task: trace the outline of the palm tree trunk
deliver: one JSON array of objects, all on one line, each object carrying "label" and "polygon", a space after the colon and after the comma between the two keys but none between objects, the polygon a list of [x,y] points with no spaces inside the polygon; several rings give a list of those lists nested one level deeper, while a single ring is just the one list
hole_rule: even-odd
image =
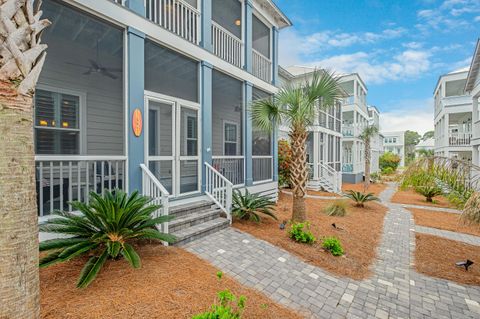
[{"label": "palm tree trunk", "polygon": [[292,211],[292,221],[298,222],[302,222],[306,220],[306,213],[305,200],[306,188],[308,177],[306,143],[308,132],[303,127],[297,127],[292,129],[292,130],[289,134],[291,142],[291,150],[292,154],[291,161],[291,167],[290,178],[292,185],[293,196]]},{"label": "palm tree trunk", "polygon": [[32,123],[33,119],[32,96],[16,94],[17,87],[10,82],[0,81],[0,151],[0,224],[0,272],[1,276],[0,287],[0,318],[38,318],[40,313],[39,308],[38,249],[38,227],[36,201],[34,148]]},{"label": "palm tree trunk", "polygon": [[364,186],[365,192],[367,191],[370,185],[370,175],[371,157],[370,142],[370,138],[367,138],[365,142],[365,179]]}]

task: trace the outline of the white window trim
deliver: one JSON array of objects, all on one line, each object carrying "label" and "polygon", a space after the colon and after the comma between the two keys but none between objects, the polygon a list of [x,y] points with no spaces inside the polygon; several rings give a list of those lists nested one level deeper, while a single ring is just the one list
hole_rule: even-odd
[{"label": "white window trim", "polygon": [[[87,96],[86,92],[79,91],[66,88],[62,88],[44,84],[40,83],[36,85],[36,89],[41,90],[62,94],[77,96],[79,99],[79,129],[73,129],[49,128],[53,130],[79,131],[79,154],[76,155],[85,155],[87,152],[87,107],[86,102]],[[34,129],[45,129],[45,127],[35,125],[35,121],[36,113],[34,109]],[[55,154],[49,154],[52,155],[57,155]]]},{"label": "white window trim", "polygon": [[[187,114],[185,118],[184,119],[184,129],[185,139],[184,150],[185,156],[198,156],[199,151],[198,146],[199,139],[198,130],[198,116],[192,116],[188,114]],[[188,121],[190,118],[194,119],[196,124],[197,132],[196,131],[197,134],[195,138],[189,138],[188,135]],[[197,143],[197,155],[188,155],[188,141],[196,141]],[[197,114],[198,115],[198,111],[196,109]]]},{"label": "white window trim", "polygon": [[225,153],[225,143],[227,142],[225,139],[225,132],[226,132],[225,128],[226,124],[233,125],[236,127],[236,140],[235,142],[231,141],[228,141],[228,143],[235,143],[236,147],[234,148],[236,149],[235,156],[241,156],[241,154],[237,154],[239,149],[240,140],[239,123],[233,121],[223,120],[222,131],[223,135],[222,138],[223,143],[222,144],[223,153],[222,151],[223,156],[227,156]]}]

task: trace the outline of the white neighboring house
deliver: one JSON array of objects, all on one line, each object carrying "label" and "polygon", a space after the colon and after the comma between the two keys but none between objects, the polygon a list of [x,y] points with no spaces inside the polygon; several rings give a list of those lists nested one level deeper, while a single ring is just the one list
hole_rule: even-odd
[{"label": "white neighboring house", "polygon": [[472,97],[464,91],[469,72],[469,68],[464,68],[446,74],[439,77],[434,93],[434,98],[435,112],[434,116],[435,134],[435,155],[468,161],[472,161]]},{"label": "white neighboring house", "polygon": [[400,156],[401,160],[399,166],[401,167],[405,166],[405,131],[396,131],[394,132],[381,132],[384,138],[383,142],[383,146],[384,152],[390,152]]},{"label": "white neighboring house", "polygon": [[433,137],[425,140],[421,140],[415,147],[416,158],[417,157],[420,155],[420,151],[424,150],[425,151],[433,151],[435,148],[435,140]]},{"label": "white neighboring house", "polygon": [[367,92],[367,87],[363,81],[357,73],[356,73],[341,76],[340,80],[342,88],[349,95],[345,100],[342,110],[342,131],[343,135],[342,144],[342,162],[343,182],[350,183],[359,183],[363,181],[364,173],[364,142],[358,137],[368,125],[369,119],[367,104],[366,100]]},{"label": "white neighboring house", "polygon": [[[371,161],[370,172],[375,173],[379,172],[379,158],[383,150],[383,137],[379,130],[378,133],[373,136],[370,143],[371,147]],[[380,118],[380,113],[376,106],[368,106],[369,125],[375,125],[380,131],[380,126],[379,122]]]},{"label": "white neighboring house", "polygon": [[480,126],[479,107],[478,107],[480,95],[480,51],[480,38],[477,43],[473,58],[469,69],[466,83],[465,90],[469,95],[471,99],[472,106],[473,134],[471,143],[472,145],[472,162],[476,165],[480,165]]},{"label": "white neighboring house", "polygon": [[[322,189],[326,191],[338,193],[341,191],[342,180],[341,177],[341,148],[342,132],[341,134],[342,108],[341,101],[338,101],[337,105],[319,113],[315,120],[315,124],[308,128],[309,132],[307,143],[307,161],[310,167],[310,179],[307,187],[313,189]],[[296,66],[291,66],[284,68],[279,67],[279,78],[281,86],[290,83],[302,83],[310,80],[316,68]],[[279,132],[279,138],[288,140],[289,127],[285,126],[281,126]]]}]

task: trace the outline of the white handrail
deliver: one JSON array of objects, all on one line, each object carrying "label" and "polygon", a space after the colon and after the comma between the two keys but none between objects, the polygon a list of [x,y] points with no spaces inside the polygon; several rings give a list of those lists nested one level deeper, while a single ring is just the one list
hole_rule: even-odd
[{"label": "white handrail", "polygon": [[232,209],[233,184],[213,167],[209,163],[205,162],[206,172],[206,179],[205,183],[206,187],[205,191],[206,195],[210,198],[225,212],[231,225],[232,222],[232,217],[231,213]]},{"label": "white handrail", "polygon": [[257,77],[267,82],[270,82],[272,77],[272,64],[271,60],[266,57],[255,49],[252,49],[252,73]]},{"label": "white handrail", "polygon": [[242,67],[243,48],[243,44],[242,40],[226,29],[213,21],[212,22],[212,35],[213,53],[224,60],[238,67]]},{"label": "white handrail", "polygon": [[[328,165],[323,163],[317,163],[318,167],[319,174],[319,178],[324,178],[331,184],[334,191],[334,192],[339,193],[341,190],[341,172],[337,172],[335,169]],[[323,175],[323,170],[327,171],[327,176]]]},{"label": "white handrail", "polygon": [[[169,193],[161,183],[147,167],[145,164],[140,164],[142,171],[142,193],[144,196],[148,196],[152,198],[152,203],[156,205],[161,205],[161,207],[156,213],[155,217],[168,216],[169,212]],[[165,233],[169,233],[169,224],[170,223],[166,222],[160,225],[159,230]],[[164,245],[168,245],[168,243],[164,242]]]}]

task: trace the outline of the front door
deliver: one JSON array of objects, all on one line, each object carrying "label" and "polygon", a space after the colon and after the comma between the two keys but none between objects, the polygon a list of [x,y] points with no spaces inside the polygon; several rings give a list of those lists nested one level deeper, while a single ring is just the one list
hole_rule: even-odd
[{"label": "front door", "polygon": [[200,191],[200,176],[199,171],[200,167],[199,154],[199,110],[196,105],[192,105],[186,102],[166,97],[155,97],[147,96],[146,101],[148,118],[146,131],[148,132],[146,140],[147,160],[147,165],[152,172],[172,196],[176,197],[182,195],[194,193]]}]

